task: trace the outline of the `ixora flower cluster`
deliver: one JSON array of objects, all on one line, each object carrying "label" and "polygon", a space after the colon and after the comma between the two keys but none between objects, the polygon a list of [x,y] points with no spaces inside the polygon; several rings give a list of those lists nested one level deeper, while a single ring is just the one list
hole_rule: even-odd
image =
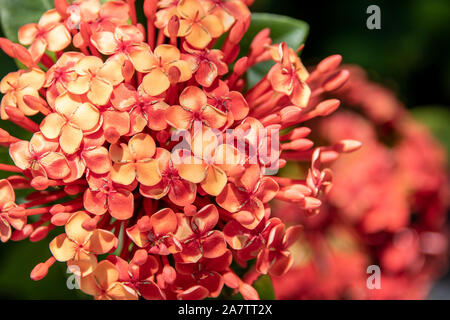
[{"label": "ixora flower cluster", "polygon": [[[338,140],[331,146],[313,148],[314,142],[307,138],[311,129],[300,126],[302,122],[334,112],[340,104],[336,99],[321,100],[320,95],[338,88],[348,79],[348,70],[338,70],[340,56],[327,57],[311,73],[306,70],[295,51],[283,43],[272,43],[269,29],[262,30],[254,39],[247,55],[239,58],[240,42],[250,25],[249,0],[145,0],[143,10],[147,22],[138,23],[135,1],[109,1],[101,4],[99,0],[55,0],[55,9],[46,12],[38,22],[23,26],[19,31],[19,44],[0,38],[1,49],[24,65],[24,69],[7,75],[1,82],[1,116],[32,133],[30,141],[20,140],[4,130],[0,131],[0,144],[7,147],[14,164],[0,164],[0,169],[13,174],[0,182],[1,241],[42,240],[55,228],[65,229],[50,242],[51,257],[34,268],[30,275],[33,280],[43,279],[55,261],[65,262],[78,278],[81,290],[97,299],[198,299],[220,296],[224,284],[247,299],[258,299],[250,278],[234,273],[232,263],[241,267],[252,266],[252,273],[278,275],[285,273],[294,261],[289,249],[302,232],[299,225],[287,227],[279,218],[272,217],[268,203],[273,199],[294,203],[297,210],[315,214],[322,203],[318,198],[330,188],[331,172],[322,165],[361,147],[355,140]],[[289,161],[311,162],[306,178],[288,182],[272,174]],[[254,86],[248,89],[245,72],[257,63],[271,60],[274,67]],[[32,189],[23,203],[16,203],[15,190]],[[224,39],[222,45],[215,49],[218,38]]]},{"label": "ixora flower cluster", "polygon": [[[346,66],[351,73],[348,82],[335,93],[342,99],[344,108],[325,121],[318,121],[311,125],[315,133],[328,142],[346,138],[358,139],[365,146],[349,156],[338,159],[331,167],[335,173],[332,190],[321,208],[320,214],[307,220],[300,218],[292,206],[279,203],[273,211],[287,223],[303,223],[305,228],[301,240],[294,245],[292,251],[297,258],[291,270],[281,278],[274,278],[274,286],[278,298],[301,299],[425,299],[433,283],[446,269],[448,254],[448,231],[446,225],[449,189],[445,150],[433,138],[428,130],[415,121],[391,91],[368,80],[366,73],[360,67]],[[375,269],[371,265],[380,267],[381,273],[375,274]]]}]

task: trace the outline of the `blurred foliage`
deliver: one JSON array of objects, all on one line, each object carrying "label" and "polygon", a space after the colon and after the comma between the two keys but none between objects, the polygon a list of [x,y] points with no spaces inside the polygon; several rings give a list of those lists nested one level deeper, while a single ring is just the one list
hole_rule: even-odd
[{"label": "blurred foliage", "polygon": [[22,25],[33,22],[38,22],[42,13],[49,9],[53,8],[53,0],[21,0],[17,1],[5,0],[0,0],[0,9],[1,7],[0,18],[3,31],[7,38],[17,43],[17,32]]},{"label": "blurred foliage", "polygon": [[[413,108],[413,114],[417,119],[430,127],[433,132],[446,146],[450,151],[450,112],[441,106],[450,105],[450,45],[448,38],[450,27],[450,4],[448,0],[412,0],[408,1],[368,0],[342,0],[338,1],[324,0],[301,2],[297,0],[257,0],[251,10],[255,12],[267,12],[288,16],[306,21],[308,24],[287,18],[263,15],[253,21],[250,33],[255,33],[269,24],[275,26],[272,32],[275,42],[287,40],[294,49],[306,38],[310,27],[310,36],[303,52],[302,57],[306,65],[314,64],[327,55],[338,53],[344,56],[344,63],[351,63],[360,65],[368,70],[372,78],[394,89],[402,100],[409,106],[422,105],[427,107]],[[31,244],[28,240],[17,243],[0,244],[0,299],[74,299],[87,297],[78,290],[68,290],[66,284],[67,279],[66,266],[57,262],[50,270],[48,276],[39,282],[32,281],[29,277],[29,273],[35,265],[50,256],[48,242],[57,234],[63,231],[58,227],[43,241]],[[6,36],[12,40],[17,41],[17,30],[21,25],[31,22],[37,22],[41,13],[52,6],[52,0],[0,0],[0,20],[4,28],[0,36]],[[373,4],[379,5],[381,9],[382,30],[370,30],[366,29],[367,7]],[[268,275],[259,278],[255,285],[262,299],[274,299],[274,294]],[[17,69],[14,61],[0,52],[0,76]],[[9,122],[0,121],[0,127],[21,138],[29,138],[29,134]],[[0,162],[11,163],[7,150],[0,147]],[[245,49],[249,44],[247,36],[241,44]],[[143,0],[136,0],[140,5]],[[139,18],[143,14],[138,12]]]}]

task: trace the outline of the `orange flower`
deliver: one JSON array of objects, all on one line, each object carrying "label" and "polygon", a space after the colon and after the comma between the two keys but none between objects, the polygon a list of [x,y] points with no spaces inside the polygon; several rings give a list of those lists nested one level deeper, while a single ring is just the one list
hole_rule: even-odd
[{"label": "orange flower", "polygon": [[66,91],[70,82],[76,80],[77,76],[74,68],[77,62],[85,56],[81,53],[77,52],[67,52],[62,55],[52,67],[50,67],[47,73],[46,81],[44,87],[49,88],[47,92],[47,97],[50,105],[54,105],[54,101],[58,96]]},{"label": "orange flower", "polygon": [[134,197],[131,191],[135,189],[136,185],[131,185],[130,187],[118,185],[112,182],[110,174],[96,174],[90,171],[87,175],[87,180],[89,187],[85,192],[83,198],[83,204],[86,210],[96,215],[102,215],[107,212],[116,219],[121,220],[126,220],[133,216],[134,210]]},{"label": "orange flower", "polygon": [[279,190],[278,184],[271,177],[261,177],[260,169],[258,165],[250,165],[239,178],[235,179],[235,183],[228,183],[222,192],[217,196],[216,200],[219,205],[226,210],[234,214],[234,218],[246,228],[253,229],[260,223],[264,216],[264,204],[273,199]]},{"label": "orange flower", "polygon": [[156,13],[156,15],[155,26],[160,29],[164,29],[167,25],[169,22],[171,17],[177,14],[177,7],[179,3],[182,0],[159,0],[158,2],[158,6],[159,10]]},{"label": "orange flower", "polygon": [[14,217],[10,216],[9,211],[17,206],[15,203],[15,195],[14,190],[9,181],[3,178],[0,182],[0,240],[3,242],[7,242],[10,238],[12,233],[11,226],[18,230],[22,230],[27,220],[26,216],[19,218]]},{"label": "orange flower", "polygon": [[84,134],[95,132],[101,123],[100,113],[96,107],[90,103],[84,102],[78,97],[67,93],[65,93],[56,99],[55,104],[56,111],[45,117],[40,126],[41,131],[44,136],[49,139],[55,139],[59,138],[59,143],[63,151],[68,154],[72,154],[79,150]]},{"label": "orange flower", "polygon": [[185,206],[194,202],[197,190],[196,184],[183,179],[179,176],[178,171],[172,160],[172,155],[168,150],[161,148],[157,148],[156,151],[155,158],[158,162],[158,166],[161,179],[159,183],[153,186],[140,185],[140,193],[145,197],[155,199],[160,199],[167,195],[171,202],[179,206]]},{"label": "orange flower", "polygon": [[280,276],[287,272],[292,265],[294,261],[292,254],[287,250],[294,242],[298,240],[300,233],[304,228],[300,225],[290,227],[284,232],[285,225],[281,223],[271,229],[265,249],[258,254],[256,266],[257,270],[263,274],[268,274],[275,276]]},{"label": "orange flower", "polygon": [[133,134],[130,131],[131,125],[130,121],[131,121],[129,112],[123,111],[123,112],[112,109],[113,110],[108,109],[102,113],[103,125],[103,130],[106,141],[113,144],[116,143],[121,136],[129,135]]},{"label": "orange flower", "polygon": [[156,148],[155,142],[151,136],[146,134],[141,133],[134,136],[129,140],[128,145],[123,143],[119,145],[115,144],[110,146],[110,154],[111,158],[114,163],[111,173],[111,177],[114,182],[124,185],[130,185],[136,179],[142,184],[148,186],[153,186],[161,181],[161,177],[158,171],[158,164],[156,160],[152,158],[155,154]]},{"label": "orange flower", "polygon": [[173,84],[189,80],[192,76],[192,72],[187,62],[180,59],[181,55],[179,49],[171,45],[163,45],[158,46],[148,58],[146,70],[142,72],[149,72],[143,79],[141,86],[146,93],[152,96],[156,96],[163,93]]},{"label": "orange flower", "polygon": [[57,142],[46,139],[42,133],[38,132],[33,135],[30,141],[21,141],[11,144],[9,152],[16,166],[23,170],[30,169],[33,176],[42,176],[57,180],[66,178],[70,173],[70,168],[66,158],[62,153],[58,152],[59,146]]},{"label": "orange flower", "polygon": [[120,59],[109,58],[104,64],[100,58],[93,56],[87,56],[78,61],[74,68],[77,75],[77,79],[68,83],[67,89],[70,93],[78,95],[86,94],[89,100],[96,105],[101,106],[107,104],[111,95],[114,86],[117,85],[124,80],[122,73],[122,64]]},{"label": "orange flower", "polygon": [[19,42],[24,45],[31,45],[29,49],[34,61],[39,61],[40,59],[47,49],[50,51],[57,52],[62,50],[71,44],[71,36],[65,25],[61,22],[62,18],[60,14],[54,9],[43,14],[38,23],[31,23],[24,26],[19,29],[18,38],[19,36]]},{"label": "orange flower", "polygon": [[224,32],[227,32],[229,30],[236,20],[245,20],[249,15],[250,17],[250,12],[247,6],[243,1],[239,0],[200,0],[204,6],[205,10],[209,13],[214,15],[218,17],[224,27]]},{"label": "orange flower", "polygon": [[176,238],[179,239],[183,246],[183,250],[178,254],[184,262],[194,263],[199,261],[202,257],[207,258],[216,258],[222,256],[227,250],[225,241],[222,232],[217,230],[213,230],[219,219],[219,214],[217,209],[213,204],[209,204],[196,213],[191,217],[184,215],[180,215],[179,227],[175,235]]},{"label": "orange flower", "polygon": [[101,131],[84,137],[79,150],[74,154],[67,157],[68,162],[71,170],[71,174],[63,180],[66,182],[72,182],[80,178],[84,173],[86,169],[98,174],[104,174],[110,171],[111,167],[111,162],[108,150],[102,146],[105,140]]},{"label": "orange flower", "polygon": [[203,50],[197,50],[192,48],[185,42],[183,47],[187,53],[182,54],[182,59],[186,61],[191,65],[191,69],[195,72],[195,78],[197,82],[201,85],[205,87],[210,87],[218,76],[224,75],[228,73],[228,68],[227,64],[223,61],[224,55],[222,51],[214,49],[212,50],[205,49]]},{"label": "orange flower", "polygon": [[182,178],[195,183],[199,183],[204,191],[209,194],[215,196],[219,195],[224,188],[227,182],[227,172],[229,168],[234,170],[234,166],[238,165],[240,161],[239,151],[231,145],[225,144],[219,144],[217,136],[209,129],[205,129],[194,134],[191,144],[191,150],[194,156],[189,156],[184,158],[178,169],[179,173]]},{"label": "orange flower", "polygon": [[[114,0],[105,2],[101,6],[97,5],[98,1],[99,0],[95,0],[93,4],[91,0],[85,1],[82,1],[87,3],[91,2],[91,4],[85,6],[86,11],[85,9],[83,13],[83,3],[81,6],[82,17],[81,17],[83,21],[94,21],[92,24],[92,29],[93,31],[101,29],[106,30],[111,29],[111,26],[122,25],[127,24],[130,17],[129,14],[130,9],[128,4],[124,1],[120,0]],[[89,14],[93,18],[89,19]],[[95,17],[96,13],[99,16]],[[91,10],[90,14],[87,13]]]},{"label": "orange flower", "polygon": [[[178,37],[185,37],[186,41],[195,48],[202,49],[208,46],[212,39],[220,37],[224,32],[224,28],[221,22],[217,16],[206,12],[201,3],[196,0],[181,0],[177,7],[177,14],[180,19],[180,27],[178,33]],[[164,30],[167,37],[169,34],[167,25]]]},{"label": "orange flower", "polygon": [[[219,296],[222,290],[224,283],[224,281],[221,273],[223,273],[229,268],[232,261],[232,256],[231,251],[228,250],[222,255],[213,259],[203,258],[196,263],[176,262],[176,268],[179,274],[176,280],[176,286],[184,288],[191,288],[197,285],[207,289],[209,297],[215,298]],[[184,290],[179,296],[183,296],[185,295],[189,297],[189,290]]]},{"label": "orange flower", "polygon": [[311,94],[311,90],[305,82],[309,75],[296,53],[283,42],[283,43],[279,45],[279,49],[271,48],[272,58],[277,62],[268,73],[268,77],[274,90],[289,96],[292,103],[297,106],[303,108],[307,106]]},{"label": "orange flower", "polygon": [[144,42],[144,36],[137,26],[125,25],[115,27],[114,32],[108,31],[97,31],[92,35],[91,40],[92,44],[102,53],[106,55],[122,56],[131,61],[138,72],[146,72],[150,68],[149,61],[151,58],[151,52],[150,47]]},{"label": "orange flower", "polygon": [[149,253],[161,255],[167,255],[176,253],[181,250],[180,244],[174,235],[178,227],[177,215],[170,208],[165,208],[153,214],[149,217],[145,216],[139,220],[137,224],[125,230],[130,238],[138,247],[147,249]]},{"label": "orange flower", "polygon": [[110,261],[104,260],[99,263],[91,274],[81,278],[79,282],[81,290],[86,293],[95,297],[96,300],[138,300],[138,296],[135,291],[118,281],[119,277],[119,273],[114,265]]},{"label": "orange flower", "polygon": [[151,96],[142,91],[143,90],[137,91],[130,85],[122,84],[116,87],[111,98],[111,102],[115,109],[122,111],[129,111],[130,117],[130,134],[135,134],[143,131],[146,126],[155,131],[160,131],[167,128],[167,123],[165,119],[165,111],[169,107],[165,102],[160,99]]},{"label": "orange flower", "polygon": [[86,276],[93,272],[97,265],[97,259],[95,255],[107,253],[114,247],[116,239],[113,233],[100,229],[96,229],[92,231],[85,230],[82,226],[83,222],[91,218],[84,211],[80,211],[73,214],[69,219],[65,225],[65,233],[59,235],[50,242],[50,249],[56,260],[63,262],[67,262],[69,267],[75,275]]},{"label": "orange flower", "polygon": [[[80,22],[93,22],[99,19],[99,14],[102,6],[99,0],[76,0],[71,3],[71,5],[67,11],[69,15],[67,18],[67,25],[71,26],[75,28],[79,27]],[[116,2],[115,0],[111,2]]]},{"label": "orange flower", "polygon": [[216,85],[206,89],[205,90],[208,100],[208,104],[216,108],[217,109],[227,113],[228,119],[230,126],[234,121],[238,121],[243,119],[247,116],[249,111],[249,107],[245,99],[240,92],[234,91],[230,91],[226,83],[220,80],[219,80]]},{"label": "orange flower", "polygon": [[10,73],[1,80],[0,85],[0,90],[4,95],[1,102],[0,113],[1,119],[6,120],[9,118],[5,111],[5,106],[17,107],[27,116],[31,116],[36,114],[40,111],[31,108],[24,102],[24,96],[29,95],[38,98],[39,96],[38,90],[41,89],[45,81],[45,73],[41,70],[37,68],[33,68],[27,71],[19,71]]},{"label": "orange flower", "polygon": [[221,128],[226,124],[227,118],[224,112],[208,104],[206,95],[199,87],[190,86],[185,88],[181,94],[179,100],[181,106],[177,105],[169,107],[166,113],[166,119],[169,124],[178,129],[191,129],[194,121],[201,121],[205,125],[212,128]]},{"label": "orange flower", "polygon": [[128,288],[130,288],[145,299],[150,300],[165,300],[166,298],[165,294],[154,281],[154,276],[160,268],[160,264],[156,258],[151,255],[147,255],[147,252],[141,250],[137,250],[134,255],[133,259],[129,263],[125,260],[117,256],[111,255],[106,259],[114,264],[119,273],[119,277],[118,281],[124,284]]}]

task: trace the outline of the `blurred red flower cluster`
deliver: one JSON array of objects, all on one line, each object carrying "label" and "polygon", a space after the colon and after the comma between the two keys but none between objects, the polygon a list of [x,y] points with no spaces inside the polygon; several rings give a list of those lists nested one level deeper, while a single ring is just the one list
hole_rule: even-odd
[{"label": "blurred red flower cluster", "polygon": [[[277,203],[274,212],[287,223],[302,223],[305,227],[304,233],[292,250],[296,259],[291,270],[284,277],[273,277],[277,297],[283,299],[421,299],[426,298],[433,282],[445,271],[448,257],[448,232],[446,225],[449,189],[445,150],[436,142],[427,129],[414,120],[402,104],[389,89],[370,81],[362,69],[355,66],[345,66],[352,73],[348,81],[336,94],[343,102],[341,109],[325,121],[320,120],[310,124],[317,138],[331,143],[341,139],[355,139],[363,142],[363,148],[334,162],[331,167],[334,173],[332,190],[322,206],[318,215],[307,219],[300,216],[292,205]],[[379,288],[374,288],[367,282],[373,272],[367,267],[372,265],[380,268]]]}]

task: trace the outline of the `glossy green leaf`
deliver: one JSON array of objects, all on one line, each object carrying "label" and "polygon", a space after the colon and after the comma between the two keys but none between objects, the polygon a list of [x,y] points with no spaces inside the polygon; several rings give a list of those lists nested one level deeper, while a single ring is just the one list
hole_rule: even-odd
[{"label": "glossy green leaf", "polygon": [[261,300],[274,300],[276,299],[274,289],[272,283],[272,281],[269,275],[261,275],[253,284],[253,286],[257,291]]},{"label": "glossy green leaf", "polygon": [[[271,30],[270,35],[274,43],[286,42],[288,46],[296,50],[299,46],[305,42],[309,31],[309,26],[306,22],[288,17],[274,14],[264,13],[253,13],[250,27],[240,44],[243,55],[248,53],[251,42],[258,32],[266,28]],[[258,82],[261,78],[267,74],[274,62],[263,62],[254,66],[247,72],[248,82],[248,86],[251,87]]]},{"label": "glossy green leaf", "polygon": [[4,0],[0,0],[0,19],[3,31],[6,37],[12,41],[17,42],[18,40],[18,31],[20,27],[28,23],[38,22],[41,15],[46,11],[54,7],[54,3],[53,0],[22,0],[18,1]]}]

